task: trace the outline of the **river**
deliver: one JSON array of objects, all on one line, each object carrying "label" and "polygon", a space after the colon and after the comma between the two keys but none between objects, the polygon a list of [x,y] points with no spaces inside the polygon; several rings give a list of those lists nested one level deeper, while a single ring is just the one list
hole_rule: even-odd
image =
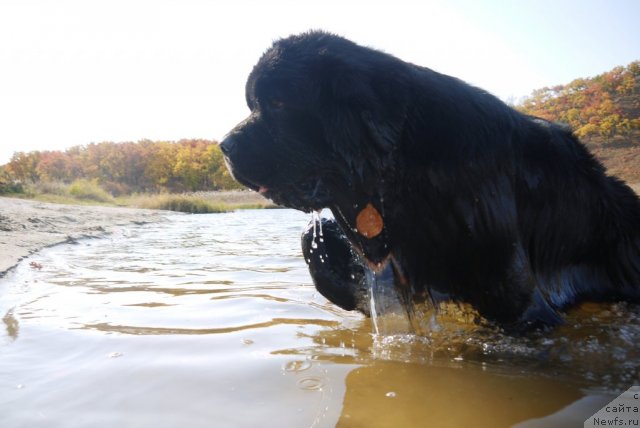
[{"label": "river", "polygon": [[423,337],[410,334],[375,335],[371,319],[336,308],[315,291],[300,251],[300,235],[310,216],[291,210],[244,210],[231,213],[199,215],[168,215],[165,222],[127,227],[112,235],[47,248],[28,258],[0,281],[0,408],[0,427],[390,427],[547,427],[582,426],[583,420],[638,381],[640,318],[638,308],[623,304],[587,305],[567,315],[569,322],[554,331],[515,337],[453,319]]}]

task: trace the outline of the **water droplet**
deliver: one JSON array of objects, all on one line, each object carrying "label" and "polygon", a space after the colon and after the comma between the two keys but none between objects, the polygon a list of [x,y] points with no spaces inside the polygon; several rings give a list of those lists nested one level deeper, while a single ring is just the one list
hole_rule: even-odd
[{"label": "water droplet", "polygon": [[300,379],[297,383],[300,388],[306,390],[321,390],[323,386],[322,378],[312,376],[311,377],[307,377]]},{"label": "water droplet", "polygon": [[369,272],[368,270],[367,275],[367,281],[369,285],[370,302],[370,306],[371,318],[373,324],[374,330],[374,334],[377,336],[379,333],[375,297],[375,293],[374,291],[376,287],[377,275],[373,272]]},{"label": "water droplet", "polygon": [[308,369],[311,368],[312,364],[309,360],[293,360],[295,361],[290,361],[285,364],[283,369],[287,372],[300,372]]},{"label": "water droplet", "polygon": [[112,358],[118,358],[123,356],[123,353],[119,352],[113,352],[107,355],[109,356],[107,357]]},{"label": "water droplet", "polygon": [[241,340],[242,344],[246,345],[250,345],[254,344],[254,341],[250,339],[243,339]]},{"label": "water droplet", "polygon": [[390,391],[385,394],[385,396],[391,398],[395,398],[396,396],[396,392]]},{"label": "water droplet", "polygon": [[313,241],[315,241],[317,236],[317,225],[319,221],[319,217],[317,211],[313,211],[312,213],[313,233]]},{"label": "water droplet", "polygon": [[25,385],[23,384],[19,384],[15,386],[17,387],[15,388],[20,389],[24,389]]}]

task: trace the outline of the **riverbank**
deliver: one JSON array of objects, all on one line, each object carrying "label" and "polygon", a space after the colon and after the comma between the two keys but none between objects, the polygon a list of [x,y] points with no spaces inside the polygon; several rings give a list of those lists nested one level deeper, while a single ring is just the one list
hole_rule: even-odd
[{"label": "riverbank", "polygon": [[137,208],[162,209],[181,212],[196,213],[213,213],[233,211],[239,209],[247,209],[278,208],[275,204],[258,193],[253,191],[243,190],[237,190],[235,191],[220,191],[198,192],[179,194],[143,194],[117,198],[115,202],[119,205]]},{"label": "riverbank", "polygon": [[0,197],[0,277],[17,264],[20,260],[45,247],[80,238],[100,236],[112,232],[121,226],[134,223],[141,223],[162,221],[168,213],[167,211],[91,205],[68,205],[4,197]]},{"label": "riverbank", "polygon": [[177,193],[139,193],[114,196],[96,183],[85,180],[78,180],[70,184],[55,182],[41,182],[34,184],[22,185],[3,193],[0,186],[0,195],[4,196],[43,202],[78,205],[95,205],[165,210],[192,213],[215,213],[232,211],[241,209],[278,208],[273,202],[256,192],[248,190],[208,191]]}]

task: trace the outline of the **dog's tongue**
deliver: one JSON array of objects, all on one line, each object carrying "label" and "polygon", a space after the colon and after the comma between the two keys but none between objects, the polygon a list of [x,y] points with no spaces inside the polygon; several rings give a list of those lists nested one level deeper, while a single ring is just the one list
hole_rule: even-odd
[{"label": "dog's tongue", "polygon": [[392,244],[389,240],[387,219],[383,217],[382,207],[377,204],[375,200],[365,200],[357,201],[347,200],[330,207],[335,218],[354,247],[366,261],[374,266],[382,262],[387,259],[392,249]]},{"label": "dog's tongue", "polygon": [[382,217],[376,208],[369,202],[358,214],[356,218],[356,228],[359,234],[369,239],[375,238],[377,236],[381,233],[384,227],[384,223]]},{"label": "dog's tongue", "polygon": [[263,194],[265,194],[269,190],[268,188],[264,186],[260,186],[258,190],[258,193]]}]

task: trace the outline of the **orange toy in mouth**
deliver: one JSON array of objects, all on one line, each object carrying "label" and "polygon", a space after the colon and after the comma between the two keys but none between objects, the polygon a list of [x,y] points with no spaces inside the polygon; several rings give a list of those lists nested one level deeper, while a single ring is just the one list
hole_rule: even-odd
[{"label": "orange toy in mouth", "polygon": [[370,202],[356,217],[356,228],[358,232],[365,237],[371,239],[379,235],[383,229],[384,226],[382,216]]}]

